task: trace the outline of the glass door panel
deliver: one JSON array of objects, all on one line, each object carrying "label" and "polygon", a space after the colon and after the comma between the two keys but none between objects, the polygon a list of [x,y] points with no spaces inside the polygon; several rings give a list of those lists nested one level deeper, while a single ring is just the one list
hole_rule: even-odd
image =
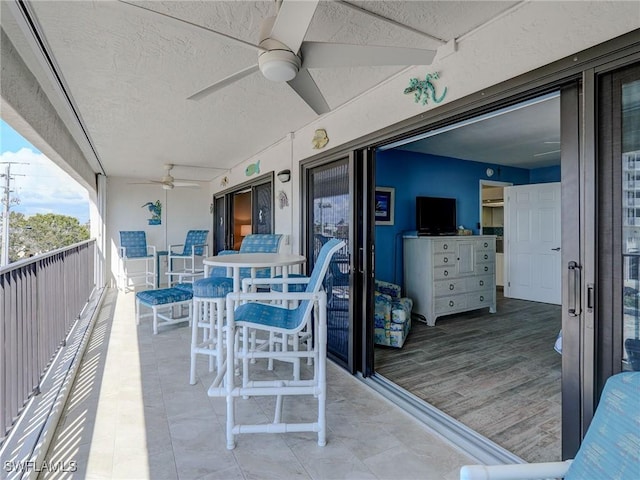
[{"label": "glass door panel", "polygon": [[310,169],[308,173],[308,220],[309,258],[312,267],[322,246],[331,238],[337,238],[346,242],[346,246],[333,257],[325,282],[325,288],[328,294],[328,351],[331,357],[345,366],[350,364],[351,338],[352,334],[351,313],[352,308],[351,287],[351,248],[353,244],[351,240],[352,230],[352,198],[350,188],[350,168],[348,158]]},{"label": "glass door panel", "polygon": [[271,183],[265,183],[254,187],[253,186],[252,215],[252,233],[261,234],[267,234],[272,233],[272,209],[273,201]]},{"label": "glass door panel", "polygon": [[214,198],[213,210],[214,224],[214,254],[217,254],[218,252],[227,248],[226,225],[225,196],[222,196]]},{"label": "glass door panel", "polygon": [[640,253],[640,79],[621,83],[621,137],[622,153],[621,157],[622,167],[622,237],[623,295],[622,356],[620,368],[624,370],[640,371],[640,277],[639,273]]}]

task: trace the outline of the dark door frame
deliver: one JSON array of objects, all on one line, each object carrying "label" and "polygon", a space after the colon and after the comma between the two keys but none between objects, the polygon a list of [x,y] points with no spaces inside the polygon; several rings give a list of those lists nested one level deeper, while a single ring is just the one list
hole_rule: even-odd
[{"label": "dark door frame", "polygon": [[232,199],[234,195],[248,189],[252,189],[252,195],[255,187],[267,183],[271,184],[271,232],[273,232],[275,223],[274,207],[275,203],[274,198],[274,172],[270,172],[263,175],[251,179],[225,190],[215,193],[212,200],[211,211],[213,218],[214,225],[213,232],[214,237],[213,240],[214,250],[217,243],[215,221],[218,214],[216,211],[216,200],[224,196],[224,226],[225,236],[224,240],[225,248],[232,248],[233,244],[233,203]]},{"label": "dark door frame", "polygon": [[[593,167],[595,151],[595,73],[614,66],[635,61],[640,57],[640,39],[636,30],[512,79],[417,115],[402,122],[364,136],[301,162],[301,174],[303,165],[342,155],[355,155],[358,150],[371,149],[432,130],[518,102],[582,82],[583,92],[577,103],[579,109],[579,125],[577,134],[587,132],[579,138],[580,171],[577,178],[579,184],[584,188],[586,182],[591,182],[591,187],[596,184]],[[578,401],[579,416],[567,420],[572,433],[566,432],[572,437],[563,448],[563,458],[569,458],[574,455],[591,418],[595,404],[593,387],[595,383],[594,348],[589,345],[588,335],[578,340],[580,350],[576,361],[580,363],[578,379],[572,378],[568,388],[574,388],[576,393],[566,397]],[[583,245],[582,256],[578,265],[584,269],[579,288],[581,303],[587,298],[587,286],[595,275],[591,269],[595,269],[595,224],[590,226],[588,216],[596,212],[585,207],[595,200],[595,196],[589,197],[582,188],[579,193],[583,208],[579,214]],[[452,426],[436,412],[421,413],[423,420],[456,443],[465,444],[474,455],[487,461],[504,461],[504,456],[470,434],[454,430],[459,427]],[[396,389],[390,388],[373,375],[368,383],[414,412],[422,408]],[[364,248],[372,248],[373,239],[364,222],[360,227],[364,230],[361,239]],[[373,348],[372,344],[364,344],[362,355],[365,365],[360,372],[366,376],[370,371],[366,365],[372,357],[366,350]],[[354,320],[354,324],[372,322],[371,318],[362,317]],[[567,282],[563,281],[563,291],[566,295]],[[372,296],[372,289],[361,293]],[[369,223],[374,218],[369,210]],[[304,185],[300,192],[302,199]],[[572,102],[577,102],[574,95]],[[583,332],[589,329],[586,325]]]}]

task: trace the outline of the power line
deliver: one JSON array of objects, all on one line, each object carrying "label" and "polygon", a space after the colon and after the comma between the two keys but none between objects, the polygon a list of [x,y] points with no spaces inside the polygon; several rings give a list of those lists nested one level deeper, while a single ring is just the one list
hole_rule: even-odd
[{"label": "power line", "polygon": [[0,174],[0,178],[4,178],[4,193],[2,197],[3,210],[2,239],[2,253],[0,257],[0,267],[8,265],[9,261],[9,217],[11,200],[10,195],[13,191],[11,188],[11,181],[15,179],[15,176],[25,176],[23,175],[11,174],[11,165],[28,165],[28,163],[20,162],[0,162],[0,164],[6,165],[6,173]]}]

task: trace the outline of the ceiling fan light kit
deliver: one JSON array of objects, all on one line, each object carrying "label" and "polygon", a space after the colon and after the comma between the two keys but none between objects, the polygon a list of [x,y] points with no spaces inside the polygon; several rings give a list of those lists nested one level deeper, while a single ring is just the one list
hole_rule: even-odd
[{"label": "ceiling fan light kit", "polygon": [[276,82],[287,82],[295,78],[301,66],[301,61],[299,57],[287,50],[272,50],[260,54],[258,61],[260,70],[266,79]]}]

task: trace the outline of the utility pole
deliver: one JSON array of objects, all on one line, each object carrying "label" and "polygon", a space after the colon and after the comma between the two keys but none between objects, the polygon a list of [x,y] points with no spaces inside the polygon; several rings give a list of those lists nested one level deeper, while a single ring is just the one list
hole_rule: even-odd
[{"label": "utility pole", "polygon": [[4,174],[0,174],[0,178],[4,178],[4,192],[2,197],[3,211],[2,236],[2,252],[0,258],[0,268],[9,264],[9,223],[10,205],[11,201],[10,194],[12,193],[11,186],[11,180],[15,179],[12,177],[10,172],[12,164],[19,164],[28,165],[28,163],[16,162],[0,162],[2,164],[6,164],[6,170]]}]

